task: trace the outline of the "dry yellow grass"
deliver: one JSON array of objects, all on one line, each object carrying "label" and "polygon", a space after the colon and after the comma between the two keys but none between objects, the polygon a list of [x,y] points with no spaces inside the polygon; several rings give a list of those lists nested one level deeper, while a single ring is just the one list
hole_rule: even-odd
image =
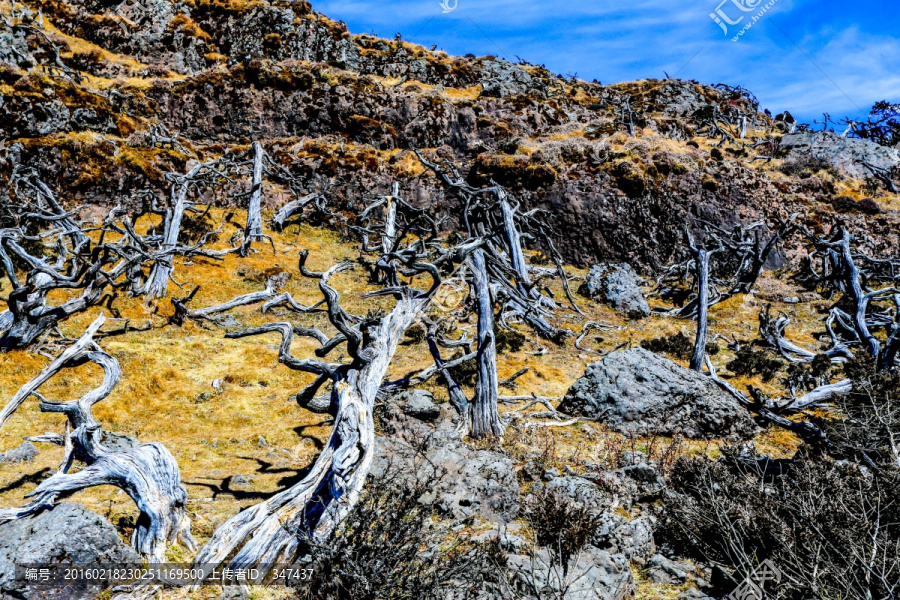
[{"label": "dry yellow grass", "polygon": [[[104,339],[100,344],[121,362],[124,377],[111,396],[95,407],[96,416],[108,430],[137,436],[140,440],[164,443],[178,459],[189,494],[197,537],[203,542],[226,517],[288,484],[313,459],[330,430],[323,417],[303,411],[290,398],[311,379],[277,364],[277,335],[233,340],[224,339],[223,330],[212,325],[190,322],[179,328],[166,323],[173,311],[169,299],[148,307],[136,299],[120,297],[114,305],[135,327],[151,325],[154,329]],[[263,288],[265,270],[282,269],[293,275],[286,288],[301,303],[312,303],[320,297],[313,281],[299,277],[294,264],[300,248],[310,249],[310,268],[319,269],[356,255],[355,247],[339,242],[335,233],[303,225],[275,236],[277,255],[264,247],[243,261],[232,254],[220,262],[197,258],[192,262],[178,261],[175,277],[184,284],[184,293],[172,285],[172,295],[184,295],[197,284],[202,287],[192,303],[196,308],[221,303],[237,295]],[[502,379],[527,366],[530,372],[518,379],[519,392],[559,398],[597,355],[577,350],[571,341],[560,347],[530,338],[521,351],[500,356],[499,374]],[[539,430],[523,445],[513,430],[503,444],[515,454],[515,446],[535,447],[556,439],[559,464],[612,463],[620,449],[640,449],[662,455],[670,442],[647,439],[629,440],[592,423],[591,432],[580,426]],[[59,463],[63,450],[44,446],[36,462],[19,465],[0,464],[0,505],[13,506]],[[628,340],[631,344],[680,331],[692,336],[693,326],[689,321],[652,317],[628,323],[627,330],[601,333],[602,340],[587,338],[585,345],[605,352]],[[63,421],[58,415],[41,414],[34,399],[27,402],[0,433],[0,449],[7,450],[19,444],[23,436],[62,430]],[[754,338],[746,324],[754,323],[759,301],[747,296],[714,306],[711,315],[711,332]],[[0,355],[0,398],[6,401],[48,362],[47,358],[19,351]],[[101,487],[80,493],[74,498],[113,520],[136,514],[130,499],[115,488]],[[96,384],[100,372],[86,366],[60,375],[42,389],[45,396],[59,399],[76,397]],[[327,327],[324,316],[278,313],[263,316],[256,305],[232,311],[239,323],[249,326],[279,319]],[[361,269],[335,278],[349,310],[363,313],[377,305],[358,299],[367,286]],[[392,378],[429,366],[429,359],[419,346],[403,345],[391,367]],[[778,457],[792,454],[799,442],[791,434],[771,431],[760,436],[760,446]],[[621,316],[605,306],[578,299],[588,319],[625,326]],[[814,327],[815,315],[793,306],[798,342],[813,342],[805,332]],[[74,337],[95,317],[97,309],[64,322],[62,331]],[[676,452],[716,454],[716,443],[681,442]],[[295,356],[311,356],[315,342],[300,338],[293,346]],[[560,309],[561,321],[580,333],[582,318]],[[240,473],[251,480],[249,486],[230,486],[230,477]],[[427,385],[440,400],[446,397],[446,391],[434,379]],[[737,386],[751,383],[771,392],[761,381],[737,379]],[[721,366],[730,358],[726,349],[715,360]],[[540,357],[531,353],[544,346],[551,351]],[[219,392],[210,385],[218,378],[224,382]],[[584,270],[569,269],[575,275],[584,275]],[[376,303],[387,308],[386,299]]]},{"label": "dry yellow grass", "polygon": [[[168,298],[150,307],[135,299],[121,297],[113,304],[134,327],[153,326],[149,332],[132,332],[102,340],[101,345],[122,363],[123,377],[113,394],[94,409],[106,429],[165,444],[178,459],[189,493],[196,534],[202,543],[225,518],[287,485],[314,458],[330,430],[324,417],[301,410],[290,398],[311,379],[277,364],[277,335],[225,340],[223,330],[210,324],[190,322],[179,328],[166,323],[173,310]],[[310,268],[322,269],[337,261],[356,257],[356,248],[339,241],[335,233],[302,225],[275,236],[277,255],[264,246],[245,260],[231,254],[222,261],[199,259],[178,262],[175,277],[184,284],[184,292],[172,286],[171,295],[184,295],[197,284],[201,286],[192,306],[209,306],[263,287],[265,270],[281,269],[293,275],[285,288],[302,304],[319,300],[315,282],[298,276],[295,259],[301,247],[310,250]],[[640,449],[662,457],[664,453],[716,455],[717,443],[681,441],[673,450],[669,441],[654,439],[627,439],[592,423],[588,429],[578,425],[523,434],[512,431],[502,444],[515,455],[519,450],[556,444],[554,461],[576,467],[588,462],[612,465],[621,449]],[[522,351],[501,355],[498,367],[502,379],[527,366],[530,371],[517,380],[518,392],[559,398],[597,355],[576,349],[571,340],[561,347],[529,337]],[[63,449],[44,446],[36,462],[18,465],[0,464],[0,506],[15,506],[61,459]],[[694,324],[684,320],[652,317],[628,323],[628,328],[586,339],[584,345],[605,352],[626,341],[632,344],[681,331],[691,337]],[[710,316],[711,332],[747,339],[755,338],[755,318],[762,300],[748,295],[713,306]],[[32,398],[0,432],[0,451],[17,446],[25,435],[62,430],[63,421],[58,415],[41,414]],[[0,398],[6,401],[48,362],[47,358],[19,351],[0,355]],[[125,493],[105,486],[80,493],[74,498],[115,521],[136,513]],[[49,398],[75,398],[96,384],[100,371],[86,366],[60,375],[41,390]],[[389,300],[361,301],[359,297],[368,287],[361,269],[335,278],[348,310],[363,313],[377,306],[389,307]],[[280,319],[327,328],[324,316],[278,313],[263,316],[256,305],[232,311],[236,319],[246,327]],[[392,378],[427,367],[430,359],[420,346],[402,345],[391,367]],[[807,305],[784,306],[796,321],[789,330],[794,340],[816,346],[808,332],[817,328],[818,317]],[[776,456],[790,456],[800,442],[786,432],[770,431],[759,436],[760,448]],[[624,326],[624,318],[607,307],[578,298],[587,318]],[[62,331],[73,338],[95,317],[99,308],[63,323]],[[316,344],[310,339],[296,339],[293,349],[295,356],[310,356]],[[584,318],[560,309],[561,323],[579,332]],[[751,384],[773,393],[778,390],[756,379],[735,378],[738,387]],[[230,478],[240,473],[251,480],[248,486],[231,486]],[[433,379],[428,385],[438,399],[446,398],[446,391]],[[726,348],[715,359],[721,367],[732,357]],[[532,353],[544,346],[551,352],[539,357]],[[219,392],[210,385],[218,378],[224,381]],[[568,269],[574,275],[585,275],[582,269]],[[563,291],[554,283],[554,291],[561,299]]]}]

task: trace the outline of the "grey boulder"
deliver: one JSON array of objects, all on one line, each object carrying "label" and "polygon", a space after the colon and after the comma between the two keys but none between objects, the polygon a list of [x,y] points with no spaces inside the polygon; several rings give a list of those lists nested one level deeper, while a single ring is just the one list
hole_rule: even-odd
[{"label": "grey boulder", "polygon": [[583,283],[579,288],[578,293],[588,298],[597,299],[631,318],[640,318],[649,316],[650,312],[649,306],[645,300],[640,285],[640,281],[636,273],[628,263],[620,264],[601,264],[591,267]]},{"label": "grey boulder", "polygon": [[564,574],[560,566],[552,563],[550,554],[545,548],[537,549],[529,555],[508,555],[508,567],[520,592],[531,597],[537,591],[540,598],[564,598],[568,600],[620,600],[630,597],[633,593],[635,583],[626,557],[620,554],[613,554],[592,546],[586,546],[569,567],[568,573]]},{"label": "grey boulder", "polygon": [[45,568],[68,564],[85,564],[114,566],[141,565],[141,558],[133,549],[122,541],[112,524],[79,504],[64,502],[39,515],[11,521],[0,526],[0,598],[53,598],[69,600],[94,599],[107,582],[100,581],[91,585],[69,585],[28,581],[16,577],[16,566],[36,565]]},{"label": "grey boulder", "polygon": [[843,176],[864,180],[871,176],[871,171],[862,164],[866,162],[877,168],[890,170],[900,165],[900,149],[882,146],[868,140],[842,137],[834,132],[819,132],[803,132],[785,135],[780,142],[781,148],[787,151],[786,160],[804,160],[810,158],[821,160]]},{"label": "grey boulder", "polygon": [[656,548],[653,536],[654,525],[650,517],[642,516],[632,520],[627,520],[623,516],[613,513],[604,513],[600,518],[600,524],[591,541],[593,545],[613,553],[621,554],[635,563],[642,564],[655,553]]},{"label": "grey boulder", "polygon": [[376,449],[370,474],[377,479],[392,474],[423,481],[433,477],[437,479],[431,490],[419,501],[435,505],[442,515],[457,519],[475,515],[490,521],[507,522],[516,516],[519,506],[519,485],[513,461],[508,457],[493,451],[473,448],[460,439],[453,429],[432,429],[427,425],[411,420],[393,436],[376,436]]},{"label": "grey boulder", "polygon": [[403,413],[411,417],[424,421],[434,421],[440,416],[441,412],[440,407],[434,403],[434,398],[432,393],[426,390],[416,389],[405,391],[397,396],[396,401],[400,406]]},{"label": "grey boulder", "polygon": [[637,435],[670,435],[679,434],[689,438],[714,438],[747,439],[758,430],[749,412],[709,377],[686,368],[642,348],[634,348],[608,354],[599,361],[589,365],[584,376],[578,379],[567,392],[557,409],[568,414],[599,418],[616,432]]},{"label": "grey boulder", "polygon": [[38,449],[30,442],[26,441],[15,448],[5,452],[0,452],[0,463],[9,463],[32,462],[39,452]]},{"label": "grey boulder", "polygon": [[587,505],[605,505],[609,503],[610,498],[609,494],[604,491],[596,484],[584,478],[576,476],[560,476],[552,478],[547,484],[537,484],[532,488],[536,491],[542,486],[551,491],[570,500]]}]

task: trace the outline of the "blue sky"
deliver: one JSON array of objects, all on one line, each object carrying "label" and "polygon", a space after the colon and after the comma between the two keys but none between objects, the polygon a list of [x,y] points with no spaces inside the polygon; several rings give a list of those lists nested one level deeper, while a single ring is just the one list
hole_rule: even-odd
[{"label": "blue sky", "polygon": [[[369,0],[313,0],[313,7],[332,18],[346,21],[352,33],[373,33],[388,38],[400,31],[405,39],[428,46],[434,44],[452,54],[494,54],[515,61],[517,56],[561,74],[577,73],[579,78],[610,83],[668,75],[713,84],[721,82],[748,87],[773,113],[789,110],[801,120],[810,121],[827,111],[834,117],[865,115],[873,102],[884,99],[900,101],[900,11],[895,1],[777,0],[736,42],[731,39],[772,0],[689,0],[570,0],[566,2],[539,2],[535,0],[459,0],[455,10],[444,14],[438,0],[402,0],[389,2]],[[732,23],[743,17],[737,25],[727,25],[728,35],[709,16],[718,9]]]}]

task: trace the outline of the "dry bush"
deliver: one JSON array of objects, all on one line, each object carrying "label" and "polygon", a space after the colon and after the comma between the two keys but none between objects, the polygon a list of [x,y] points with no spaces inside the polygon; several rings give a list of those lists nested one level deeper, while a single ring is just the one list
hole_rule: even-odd
[{"label": "dry bush", "polygon": [[[640,344],[642,348],[658,354],[667,354],[683,360],[687,360],[691,358],[694,347],[694,341],[690,340],[682,331],[668,336],[664,336],[650,340],[642,340]],[[706,347],[707,354],[716,355],[721,349],[719,345],[714,342],[707,342]]]},{"label": "dry bush", "polygon": [[873,360],[866,355],[850,361],[844,365],[845,376],[855,381],[851,394],[839,399],[838,406],[846,418],[839,420],[823,420],[820,424],[835,447],[834,453],[841,457],[860,462],[874,469],[900,469],[900,373],[896,370],[876,373]]},{"label": "dry bush", "polygon": [[724,572],[735,572],[731,581],[724,581],[716,592],[728,593],[763,560],[770,559],[784,575],[780,584],[769,583],[766,597],[788,600],[804,600],[808,598],[894,598],[900,591],[900,469],[877,474],[817,457],[803,456],[793,462],[786,474],[768,478],[756,461],[746,461],[733,448],[724,450],[722,460],[682,459],[669,477],[672,492],[665,500],[656,540],[686,556],[721,566]]},{"label": "dry bush", "polygon": [[743,347],[735,353],[735,358],[726,365],[729,370],[739,376],[748,376],[759,375],[765,383],[772,380],[785,365],[783,361],[772,357],[769,352],[763,350],[759,350],[747,347]]},{"label": "dry bush", "polygon": [[477,544],[456,533],[451,539],[448,530],[435,523],[436,509],[422,500],[436,483],[435,477],[413,480],[396,472],[385,478],[373,481],[344,523],[326,543],[310,545],[312,580],[303,583],[298,592],[300,598],[307,600],[374,600],[403,599],[444,600],[451,592],[454,599],[498,597],[501,577],[506,567],[506,559],[496,542]]},{"label": "dry bush", "polygon": [[543,487],[531,495],[524,511],[524,517],[529,523],[534,534],[536,545],[547,548],[550,553],[552,565],[562,569],[564,578],[567,576],[571,561],[589,542],[599,526],[602,511],[596,506],[586,503],[577,502],[548,487]]}]

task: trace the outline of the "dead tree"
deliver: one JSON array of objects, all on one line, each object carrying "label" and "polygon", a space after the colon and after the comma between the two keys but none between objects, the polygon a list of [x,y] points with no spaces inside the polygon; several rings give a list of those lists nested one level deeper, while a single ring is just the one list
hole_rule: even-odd
[{"label": "dead tree", "polygon": [[710,260],[713,255],[721,251],[721,247],[713,250],[708,250],[701,245],[696,244],[688,232],[687,237],[687,244],[694,256],[697,293],[697,329],[695,345],[690,364],[691,370],[701,371],[706,353],[706,343],[708,331],[708,326]]},{"label": "dead tree", "polygon": [[[790,322],[790,318],[782,312],[773,320],[771,313],[771,306],[769,305],[759,312],[759,334],[771,347],[775,349],[788,361],[796,363],[810,363],[816,358],[817,354],[801,347],[787,339],[784,334],[787,326]],[[832,325],[836,316],[833,310],[826,321],[826,326],[833,342],[833,347],[822,353],[833,363],[843,363],[849,358],[853,358],[853,354],[846,343],[838,339],[834,332]]]},{"label": "dead tree", "polygon": [[[428,259],[428,245],[420,238],[410,241],[409,235],[391,235],[392,226],[382,223],[378,230],[382,243],[377,246],[384,267],[412,279],[424,274],[431,278],[433,284],[423,292],[409,284],[383,285],[362,297],[394,297],[395,303],[389,314],[351,315],[341,306],[339,293],[330,283],[335,275],[354,268],[353,263],[340,263],[320,274],[307,269],[305,255],[301,257],[300,271],[304,276],[317,279],[326,305],[328,321],[338,332],[330,336],[317,329],[295,327],[287,323],[278,323],[233,333],[229,337],[243,337],[278,332],[282,338],[279,361],[294,369],[314,374],[317,378],[297,396],[312,400],[320,387],[330,380],[332,387],[327,410],[334,416],[334,428],[330,440],[303,480],[263,502],[241,512],[218,529],[196,559],[197,564],[220,564],[226,561],[233,568],[258,567],[262,578],[275,562],[289,563],[296,557],[305,539],[323,540],[342,521],[357,500],[373,457],[374,432],[373,407],[398,344],[406,331],[426,309],[441,282],[440,269]],[[321,343],[316,359],[297,359],[290,355],[290,343],[294,334],[313,337]],[[338,346],[344,346],[351,362],[331,363],[322,360]],[[422,234],[424,229],[410,226],[405,230]],[[366,228],[372,234],[377,229],[370,221]]]},{"label": "dead tree", "polygon": [[[181,482],[177,461],[163,445],[156,443],[142,444],[126,450],[114,451],[103,446],[101,426],[92,414],[92,407],[110,394],[122,375],[117,361],[98,347],[92,339],[106,320],[102,313],[78,340],[64,351],[33,379],[22,387],[0,413],[0,428],[31,395],[39,399],[41,412],[64,413],[68,419],[65,434],[30,438],[35,441],[56,443],[67,448],[59,472],[42,482],[26,496],[35,498],[28,504],[19,508],[0,509],[0,522],[21,518],[53,507],[58,496],[95,486],[111,484],[127,492],[141,511],[130,543],[150,563],[163,563],[168,543],[182,542],[192,551],[195,547],[186,510],[187,493]],[[91,361],[103,369],[104,379],[100,386],[76,400],[60,402],[45,399],[38,391],[42,385],[64,369],[79,366]],[[85,467],[74,473],[69,472],[76,460],[85,463]]]},{"label": "dead tree", "polygon": [[249,252],[252,243],[263,241],[267,238],[263,233],[262,227],[261,204],[264,150],[259,142],[254,142],[252,147],[253,155],[252,178],[250,196],[247,213],[247,220],[244,235],[244,240],[240,252],[241,256],[246,256]]},{"label": "dead tree", "polygon": [[572,308],[580,313],[569,288],[568,278],[562,267],[562,258],[553,244],[545,216],[538,209],[523,213],[509,201],[509,193],[494,182],[489,187],[475,188],[466,183],[455,165],[449,162],[442,165],[429,161],[416,151],[417,158],[464,201],[460,218],[469,240],[480,240],[485,252],[486,265],[492,281],[499,289],[499,294],[505,299],[499,321],[504,327],[510,319],[522,319],[542,337],[558,341],[573,332],[555,327],[548,321],[556,304],[552,298],[540,293],[530,276],[531,268],[525,262],[520,240],[524,233],[538,240],[553,259],[557,267],[556,271]]},{"label": "dead tree", "polygon": [[325,213],[325,196],[317,193],[312,193],[294,199],[286,204],[274,214],[270,224],[278,231],[282,231],[285,227],[288,220],[301,213],[308,206],[315,206],[320,213]]},{"label": "dead tree", "polygon": [[473,288],[477,303],[478,311],[477,359],[478,375],[475,391],[475,396],[471,405],[471,433],[473,437],[502,437],[503,429],[498,410],[498,383],[496,345],[494,329],[493,304],[483,249],[479,248],[472,253],[471,258],[473,277]]},{"label": "dead tree", "polygon": [[175,256],[184,253],[185,247],[179,243],[183,219],[186,212],[195,209],[195,203],[188,199],[191,190],[206,185],[216,185],[229,178],[221,169],[225,166],[221,160],[197,164],[185,174],[167,173],[166,177],[171,183],[171,205],[163,210],[156,209],[155,212],[163,214],[162,235],[157,244],[157,251],[147,279],[140,291],[150,299],[162,298],[167,295],[169,281],[173,278]]},{"label": "dead tree", "polygon": [[[750,294],[774,249],[797,229],[795,222],[799,215],[795,213],[785,221],[779,221],[777,229],[765,243],[762,237],[763,222],[757,222],[745,227],[741,225],[735,227],[729,232],[711,223],[700,221],[707,245],[719,247],[717,260],[711,264],[710,281],[710,307],[739,294]],[[676,298],[684,295],[680,288],[693,267],[695,259],[691,258],[686,261],[669,267],[658,280],[656,293],[664,298]],[[662,312],[668,316],[676,316],[682,318],[696,318],[699,298],[695,293],[683,306]]]},{"label": "dead tree", "polygon": [[[857,264],[858,255],[854,253],[852,247],[853,237],[844,226],[836,226],[829,234],[818,236],[804,231],[813,247],[809,262],[815,281],[843,294],[853,308],[851,315],[835,306],[832,322],[839,324],[844,333],[852,336],[851,341],[862,344],[868,354],[875,359],[878,370],[883,371],[894,366],[900,337],[897,333],[897,314],[891,315],[887,309],[878,310],[878,302],[893,300],[900,307],[900,301],[895,297],[900,295],[900,290],[894,287],[871,289],[869,285],[870,277]],[[887,341],[883,344],[873,332],[877,329],[891,327]],[[817,261],[822,264],[818,269],[814,266]]]},{"label": "dead tree", "polygon": [[[0,314],[0,351],[28,347],[56,330],[58,324],[73,315],[113,299],[109,292],[127,285],[128,281],[122,279],[131,269],[146,260],[146,254],[129,240],[94,245],[87,237],[71,249],[61,240],[71,235],[67,232],[54,231],[47,234],[59,236],[57,261],[52,265],[42,258],[32,255],[22,244],[43,239],[26,236],[21,229],[0,229],[0,265],[12,287],[7,300],[8,310]],[[48,294],[55,290],[80,291],[58,306],[48,304]],[[24,265],[27,270],[25,282],[20,281],[13,259]]]}]

